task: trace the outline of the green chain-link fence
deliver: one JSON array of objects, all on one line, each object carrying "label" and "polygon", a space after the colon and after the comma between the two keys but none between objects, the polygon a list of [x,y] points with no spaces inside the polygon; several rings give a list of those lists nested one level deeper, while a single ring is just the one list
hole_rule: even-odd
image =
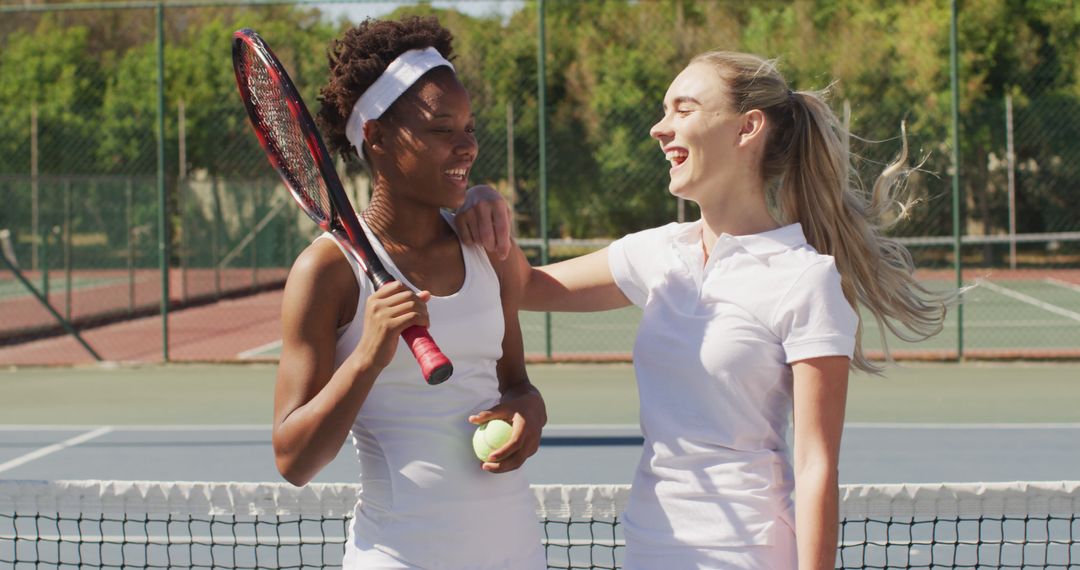
[{"label": "green chain-link fence", "polygon": [[[776,57],[795,89],[828,89],[835,110],[850,124],[857,170],[866,185],[900,151],[900,123],[907,125],[912,165],[921,165],[907,181],[919,204],[890,231],[907,241],[924,279],[934,287],[953,288],[961,260],[965,282],[982,281],[966,298],[963,321],[951,316],[943,334],[921,345],[889,344],[906,356],[1076,356],[1080,343],[1080,172],[1080,12],[1069,3],[968,0],[958,8],[960,211],[953,212],[949,35],[952,5],[946,0],[891,2],[596,1],[282,4],[231,2],[114,3],[0,6],[0,231],[11,266],[0,271],[0,360],[32,340],[65,332],[64,323],[86,333],[103,323],[177,315],[255,293],[279,292],[293,258],[314,237],[313,226],[297,212],[257,146],[235,89],[229,54],[232,30],[253,27],[272,44],[313,109],[326,72],[325,46],[348,25],[367,15],[434,14],[454,32],[458,71],[472,96],[481,150],[471,181],[497,187],[515,204],[515,232],[533,261],[582,254],[630,231],[698,216],[692,205],[679,203],[666,192],[666,163],[648,129],[659,117],[665,87],[692,55],[708,49],[743,50]],[[527,353],[560,358],[626,357],[640,312],[629,309],[605,314],[523,314]],[[343,162],[338,168],[360,208],[366,201],[366,180],[356,162]],[[227,316],[209,311],[201,335],[230,334]],[[537,76],[540,33],[544,33],[544,81]],[[868,321],[865,343],[880,349],[876,328]],[[148,333],[164,348],[169,326]],[[956,230],[965,237],[959,260],[954,253]],[[170,358],[222,358],[190,351]],[[165,84],[159,109],[158,73]]]}]

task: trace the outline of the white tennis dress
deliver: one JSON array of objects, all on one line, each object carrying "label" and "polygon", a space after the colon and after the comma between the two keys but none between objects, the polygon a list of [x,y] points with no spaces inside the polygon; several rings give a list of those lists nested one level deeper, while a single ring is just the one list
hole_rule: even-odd
[{"label": "white tennis dress", "polygon": [[[345,568],[364,569],[494,570],[546,568],[540,530],[525,474],[520,470],[499,474],[484,472],[472,451],[471,440],[475,427],[467,421],[468,416],[497,404],[501,396],[496,375],[504,329],[499,280],[485,253],[478,247],[462,246],[465,268],[465,280],[459,291],[446,297],[433,297],[428,303],[432,336],[455,366],[452,378],[437,386],[427,385],[409,348],[400,340],[392,363],[381,372],[353,424],[351,436],[360,465],[361,492],[346,545]],[[336,348],[336,367],[342,363],[362,338],[364,306],[374,287],[348,255],[361,290],[355,319],[339,332]],[[369,230],[363,227],[388,272],[412,288]]]}]

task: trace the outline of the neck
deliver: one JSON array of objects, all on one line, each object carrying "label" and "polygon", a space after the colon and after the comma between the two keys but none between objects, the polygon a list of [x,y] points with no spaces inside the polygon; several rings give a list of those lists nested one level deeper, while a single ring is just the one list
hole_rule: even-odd
[{"label": "neck", "polygon": [[724,233],[735,236],[756,234],[779,228],[780,224],[773,218],[767,207],[763,185],[759,184],[744,185],[741,193],[723,190],[711,193],[712,199],[699,203],[703,222],[702,231],[703,247],[707,253],[718,237]]},{"label": "neck", "polygon": [[385,186],[377,185],[373,189],[371,201],[361,215],[367,225],[387,250],[422,249],[444,238],[450,229],[441,216],[440,208],[401,198],[400,194],[389,190]]}]

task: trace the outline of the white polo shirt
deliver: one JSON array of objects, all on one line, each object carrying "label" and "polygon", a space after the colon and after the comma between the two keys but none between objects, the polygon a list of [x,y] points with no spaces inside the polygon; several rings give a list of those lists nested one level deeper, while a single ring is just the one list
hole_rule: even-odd
[{"label": "white polo shirt", "polygon": [[705,264],[701,243],[702,221],[660,227],[628,235],[609,246],[609,265],[618,287],[643,313],[634,348],[634,363],[641,405],[640,419],[645,441],[624,523],[627,540],[645,548],[773,545],[775,524],[780,520],[794,528],[792,493],[794,485],[786,433],[792,411],[792,362],[820,356],[852,355],[858,317],[842,294],[840,277],[832,257],[820,254],[807,244],[799,223],[763,233],[743,236],[720,235]]}]

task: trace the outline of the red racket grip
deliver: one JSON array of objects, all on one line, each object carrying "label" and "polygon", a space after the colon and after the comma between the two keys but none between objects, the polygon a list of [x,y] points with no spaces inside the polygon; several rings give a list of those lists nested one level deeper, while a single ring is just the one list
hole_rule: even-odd
[{"label": "red racket grip", "polygon": [[424,377],[429,385],[437,385],[449,379],[453,371],[452,362],[446,357],[430,335],[426,328],[414,325],[409,327],[402,332],[402,336],[413,353],[421,368]]}]

